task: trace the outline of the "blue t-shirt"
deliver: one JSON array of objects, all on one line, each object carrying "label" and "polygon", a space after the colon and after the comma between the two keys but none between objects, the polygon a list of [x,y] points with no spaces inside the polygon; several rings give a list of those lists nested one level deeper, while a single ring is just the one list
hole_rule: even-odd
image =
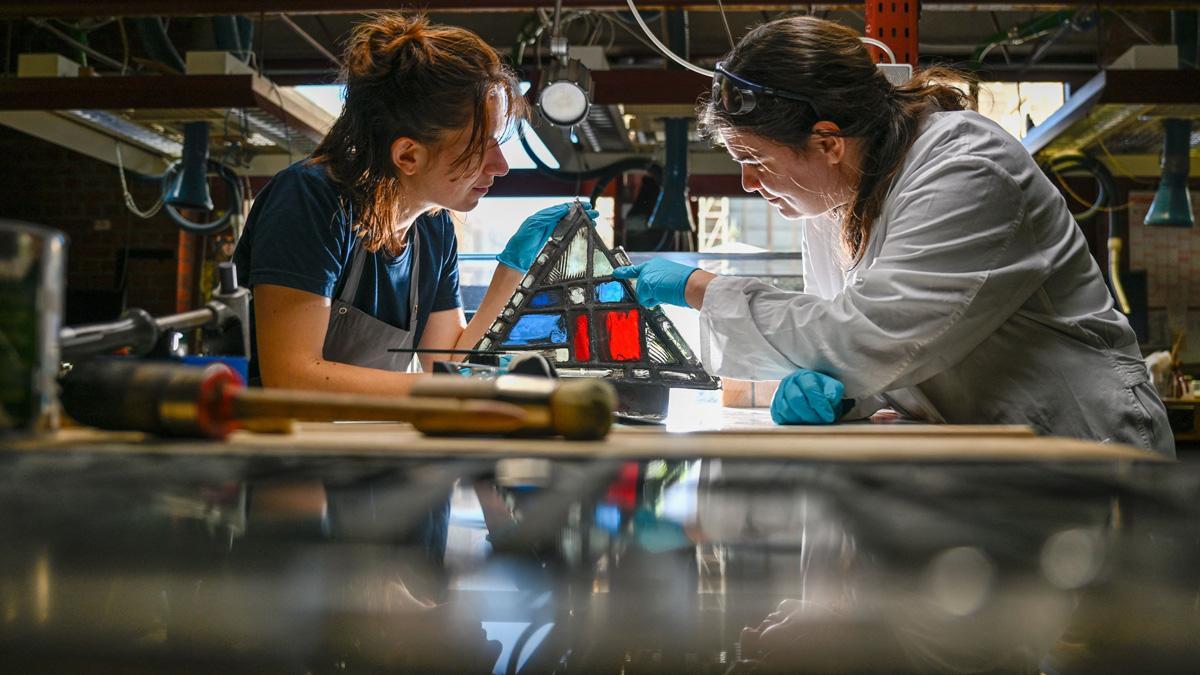
[{"label": "blue t-shirt", "polygon": [[[350,219],[349,199],[345,198],[320,164],[309,164],[305,159],[279,172],[257,196],[233,257],[242,284],[252,288],[262,283],[282,286],[336,299],[347,281],[356,240]],[[412,254],[421,255],[418,283],[419,309],[416,319],[414,345],[419,343],[430,313],[461,307],[456,236],[449,215],[444,211],[436,215],[421,215],[414,223],[420,234],[419,251],[408,245],[397,258],[382,250],[367,255],[352,304],[357,308],[397,328],[410,330],[409,301]],[[258,374],[252,303],[251,308],[252,349],[250,375],[253,380]]]}]

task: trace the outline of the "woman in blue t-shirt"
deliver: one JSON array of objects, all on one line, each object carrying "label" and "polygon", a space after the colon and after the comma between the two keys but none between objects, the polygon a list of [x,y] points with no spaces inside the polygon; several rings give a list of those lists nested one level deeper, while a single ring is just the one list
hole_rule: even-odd
[{"label": "woman in blue t-shirt", "polygon": [[[465,28],[432,25],[424,18],[384,13],[354,28],[344,56],[345,103],[341,114],[312,156],[279,172],[257,198],[233,258],[254,292],[251,374],[266,386],[392,394],[406,392],[413,382],[412,354],[389,349],[461,349],[473,347],[503,306],[569,205],[546,208],[527,219],[508,243],[474,320],[467,325],[461,305],[455,232],[446,211],[471,211],[496,178],[509,172],[498,142],[500,134],[528,111],[515,77],[489,45]],[[418,361],[428,371],[437,354],[422,351]]]}]

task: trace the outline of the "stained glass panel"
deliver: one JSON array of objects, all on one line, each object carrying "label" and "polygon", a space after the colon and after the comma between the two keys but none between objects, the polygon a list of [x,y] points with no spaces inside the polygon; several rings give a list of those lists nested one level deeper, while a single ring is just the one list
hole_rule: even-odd
[{"label": "stained glass panel", "polygon": [[612,311],[604,313],[609,353],[610,358],[615,361],[635,361],[641,359],[641,348],[639,312],[636,308],[625,311]]},{"label": "stained glass panel", "polygon": [[610,281],[597,284],[595,287],[595,301],[602,303],[615,303],[627,301],[627,296],[623,284],[618,281]]},{"label": "stained glass panel", "polygon": [[593,254],[593,270],[592,275],[595,277],[601,277],[611,275],[613,271],[613,267],[602,251],[596,250]]},{"label": "stained glass panel", "polygon": [[589,324],[588,315],[584,314],[580,314],[575,317],[575,327],[573,343],[576,361],[585,362],[591,360],[591,342],[589,332]]},{"label": "stained glass panel", "polygon": [[558,223],[551,238],[498,318],[475,347],[480,350],[536,351],[559,365],[558,372],[563,377],[602,377],[621,385],[684,387],[710,389],[719,387],[718,381],[708,374],[660,308],[643,308],[636,303],[631,283],[611,278],[612,268],[630,263],[621,248],[609,250],[596,235],[583,207],[576,206]]},{"label": "stained glass panel", "polygon": [[589,249],[588,242],[588,232],[579,229],[571,239],[566,252],[560,256],[554,266],[546,277],[546,283],[555,283],[566,280],[585,278],[587,271],[588,253]]},{"label": "stained glass panel", "polygon": [[536,293],[530,300],[529,306],[537,308],[557,306],[561,304],[562,300],[562,294],[560,289],[547,289]]},{"label": "stained glass panel", "polygon": [[677,362],[669,350],[662,344],[656,333],[651,326],[647,325],[645,334],[647,355],[650,361],[654,363],[665,364],[673,364]]},{"label": "stained glass panel", "polygon": [[524,314],[517,321],[510,331],[504,345],[509,346],[515,346],[541,343],[562,344],[566,343],[566,333],[564,318],[561,314]]}]

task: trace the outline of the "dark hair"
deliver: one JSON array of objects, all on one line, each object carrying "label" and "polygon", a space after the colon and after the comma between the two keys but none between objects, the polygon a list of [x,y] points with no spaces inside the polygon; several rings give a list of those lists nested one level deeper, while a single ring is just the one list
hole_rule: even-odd
[{"label": "dark hair", "polygon": [[469,129],[468,147],[453,161],[466,175],[478,167],[487,151],[493,131],[488,113],[489,99],[497,93],[508,122],[527,116],[527,104],[520,92],[518,80],[493,49],[474,33],[463,28],[431,24],[425,17],[383,12],[354,27],[345,49],[341,77],[347,88],[342,112],[314,153],[311,161],[324,164],[333,180],[349,193],[356,233],[363,237],[366,248],[372,252],[389,243],[404,196],[391,156],[390,147],[396,138],[406,137],[435,146],[452,132]]},{"label": "dark hair", "polygon": [[724,62],[727,70],[754,83],[810,97],[812,104],[767,95],[757,96],[755,109],[740,115],[729,115],[712,99],[702,100],[699,114],[703,130],[712,138],[721,130],[747,132],[803,152],[817,122],[825,119],[840,126],[839,136],[861,138],[863,153],[861,176],[842,221],[841,241],[852,265],[862,260],[873,224],[880,214],[885,196],[917,134],[919,120],[926,109],[959,110],[973,107],[971,96],[946,83],[953,80],[968,81],[966,76],[946,68],[931,68],[919,72],[907,83],[894,87],[877,67],[856,32],[837,23],[799,15],[762,24],[743,37]]}]

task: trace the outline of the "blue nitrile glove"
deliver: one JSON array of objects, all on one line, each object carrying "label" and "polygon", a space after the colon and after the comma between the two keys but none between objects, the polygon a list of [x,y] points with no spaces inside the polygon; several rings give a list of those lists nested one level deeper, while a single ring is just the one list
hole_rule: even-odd
[{"label": "blue nitrile glove", "polygon": [[821,373],[805,369],[801,369],[783,378],[772,400],[771,409],[772,420],[777,424],[783,425],[806,424],[814,425],[834,423],[843,413],[843,402],[844,386],[840,381]]},{"label": "blue nitrile glove", "polygon": [[[507,371],[508,367],[514,356],[513,354],[502,354],[498,356],[498,362],[495,373],[496,375],[503,374]],[[469,367],[459,367],[458,374],[466,376],[471,376],[479,371]]]},{"label": "blue nitrile glove", "polygon": [[638,301],[644,306],[652,308],[662,303],[688,307],[685,292],[688,279],[698,268],[677,263],[661,258],[655,258],[639,265],[619,267],[614,270],[613,276],[620,279],[636,279],[635,288]]},{"label": "blue nitrile glove", "polygon": [[[527,272],[538,254],[549,239],[556,225],[568,213],[572,203],[565,203],[540,210],[526,219],[507,243],[504,249],[496,258],[499,262],[518,271]],[[593,221],[599,216],[598,211],[585,207],[586,212]]]}]

